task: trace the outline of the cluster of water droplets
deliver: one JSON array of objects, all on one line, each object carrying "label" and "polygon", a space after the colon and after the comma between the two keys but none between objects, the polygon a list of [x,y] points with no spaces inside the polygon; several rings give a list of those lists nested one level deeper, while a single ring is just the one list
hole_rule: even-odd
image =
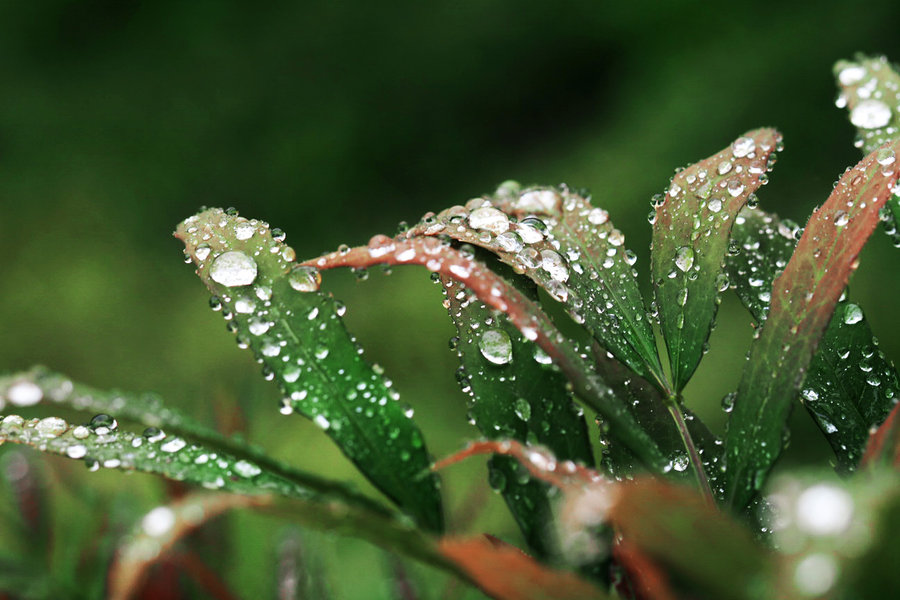
[{"label": "cluster of water droplets", "polygon": [[836,66],[835,71],[841,90],[836,101],[837,108],[850,108],[850,121],[857,129],[856,145],[868,152],[887,141],[896,137],[898,132],[897,115],[900,108],[900,75],[893,71],[885,57],[855,61],[841,61]]}]

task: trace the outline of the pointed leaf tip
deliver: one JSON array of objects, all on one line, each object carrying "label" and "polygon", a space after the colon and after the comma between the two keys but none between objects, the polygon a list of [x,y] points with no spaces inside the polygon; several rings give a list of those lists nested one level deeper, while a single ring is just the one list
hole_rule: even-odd
[{"label": "pointed leaf tip", "polygon": [[757,189],[766,182],[767,172],[771,170],[776,152],[781,147],[781,135],[773,129],[759,129],[746,133],[720,152],[681,171],[673,178],[664,198],[657,205],[653,233],[651,267],[661,327],[666,341],[676,391],[680,391],[691,377],[700,362],[716,313],[730,234],[735,217]]}]

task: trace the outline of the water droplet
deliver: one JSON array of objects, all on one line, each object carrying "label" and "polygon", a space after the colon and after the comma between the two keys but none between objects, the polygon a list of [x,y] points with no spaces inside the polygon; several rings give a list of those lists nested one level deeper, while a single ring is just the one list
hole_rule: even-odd
[{"label": "water droplet", "polygon": [[209,245],[204,243],[196,247],[195,251],[195,255],[200,262],[205,261],[211,253],[211,249]]},{"label": "water droplet", "polygon": [[256,307],[255,301],[251,298],[247,297],[240,297],[235,302],[235,312],[242,314],[249,314],[253,313]]},{"label": "water droplet", "polygon": [[41,388],[32,382],[28,381],[22,381],[14,384],[7,390],[6,395],[8,401],[13,405],[23,407],[36,405],[43,399],[43,393]]},{"label": "water droplet", "polygon": [[68,423],[63,419],[56,417],[49,417],[41,419],[35,426],[35,430],[43,437],[48,438],[53,438],[57,437],[63,433],[68,429]]},{"label": "water droplet", "polygon": [[724,160],[719,163],[717,167],[717,171],[720,175],[724,175],[731,171],[733,166],[732,162],[729,160]]},{"label": "water droplet", "polygon": [[755,141],[749,137],[740,137],[732,145],[732,151],[735,157],[741,158],[746,156],[755,151]]},{"label": "water droplet", "polygon": [[554,190],[533,190],[526,192],[520,196],[516,203],[516,208],[521,211],[526,212],[544,213],[551,214],[558,212],[560,199],[558,195]]},{"label": "water droplet", "polygon": [[625,236],[621,231],[617,229],[613,229],[608,236],[608,242],[613,246],[619,247],[623,245],[625,240]]},{"label": "water droplet", "polygon": [[109,415],[101,413],[94,416],[90,421],[88,426],[98,435],[106,435],[115,430],[118,426],[116,419]]},{"label": "water droplet", "polygon": [[708,203],[707,208],[708,206],[709,211],[713,213],[717,213],[721,210],[722,206],[722,201],[717,198],[712,198]]},{"label": "water droplet", "polygon": [[240,460],[234,464],[234,471],[242,477],[247,478],[255,477],[261,473],[261,468],[253,463],[244,460]]},{"label": "water droplet", "polygon": [[866,76],[866,71],[863,66],[856,64],[851,64],[841,69],[838,75],[838,79],[842,85],[849,86],[853,85],[861,81]]},{"label": "water droplet", "polygon": [[808,401],[817,401],[819,398],[819,394],[814,389],[806,388],[801,391],[801,397]]},{"label": "water droplet", "polygon": [[817,597],[821,596],[830,590],[837,580],[839,569],[836,559],[831,555],[823,553],[816,553],[806,556],[796,564],[793,577],[794,585],[800,593],[810,597]]},{"label": "water droplet", "polygon": [[313,420],[317,426],[324,430],[328,430],[331,426],[330,421],[323,415],[319,414],[314,417]]},{"label": "water droplet", "polygon": [[550,250],[543,250],[541,253],[542,268],[555,280],[559,282],[564,282],[568,280],[569,276],[569,271],[563,258],[557,252]]},{"label": "water droplet", "polygon": [[877,162],[883,166],[888,166],[894,163],[896,159],[895,152],[891,147],[879,149],[876,156]]},{"label": "water droplet", "polygon": [[315,292],[319,290],[322,280],[320,272],[316,268],[308,266],[296,265],[290,272],[288,280],[291,287],[296,290],[302,292]]},{"label": "water droplet", "polygon": [[727,190],[729,194],[733,197],[737,197],[743,193],[745,188],[742,182],[736,176],[728,181],[727,186]]},{"label": "water droplet", "polygon": [[531,406],[528,401],[524,398],[518,398],[515,402],[514,406],[514,410],[517,417],[523,421],[527,422],[531,417]]},{"label": "water droplet", "polygon": [[470,227],[475,229],[488,231],[498,235],[505,232],[509,229],[509,218],[505,213],[495,208],[487,206],[477,209],[471,212],[468,219]]},{"label": "water droplet", "polygon": [[167,453],[174,453],[179,451],[187,445],[185,440],[176,437],[166,442],[160,446],[160,450]]},{"label": "water droplet", "polygon": [[849,214],[845,211],[841,210],[836,212],[834,216],[834,222],[837,227],[842,227],[848,224],[850,219]]},{"label": "water droplet", "polygon": [[66,447],[66,454],[69,458],[76,459],[80,459],[85,457],[87,453],[87,449],[84,445],[80,444],[77,444]]},{"label": "water droplet", "polygon": [[174,512],[171,508],[163,506],[159,506],[148,512],[141,521],[141,526],[145,533],[152,537],[160,537],[167,534],[174,526],[176,522],[176,516]]},{"label": "water droplet", "polygon": [[523,241],[519,234],[511,231],[507,231],[497,236],[495,241],[500,248],[506,252],[515,253],[520,251],[523,247]]},{"label": "water droplet", "polygon": [[148,442],[155,443],[160,441],[166,437],[166,434],[161,430],[155,427],[148,427],[143,431],[142,435]]},{"label": "water droplet", "polygon": [[254,317],[249,321],[248,328],[251,334],[258,336],[265,334],[270,328],[270,324],[267,320],[258,317]]},{"label": "water droplet", "polygon": [[608,221],[609,215],[607,211],[600,208],[595,208],[589,212],[588,217],[589,222],[595,225],[600,225],[604,224]]},{"label": "water droplet", "polygon": [[675,261],[676,266],[683,272],[687,272],[694,265],[694,252],[692,248],[684,245],[676,250]]},{"label": "water droplet", "polygon": [[862,310],[858,305],[849,302],[845,307],[843,320],[845,324],[850,325],[860,322],[864,317]]},{"label": "water droplet", "polygon": [[874,99],[868,99],[862,101],[853,108],[850,115],[851,123],[855,126],[862,129],[873,129],[886,126],[890,122],[892,115],[891,109],[884,102]]},{"label": "water droplet", "polygon": [[797,524],[800,529],[811,535],[823,536],[840,534],[850,526],[854,512],[854,503],[849,493],[841,488],[831,484],[822,483],[813,485],[802,492],[798,497],[796,506]]},{"label": "water droplet", "polygon": [[498,329],[487,329],[481,335],[478,343],[481,354],[490,362],[494,364],[502,365],[510,363],[513,357],[512,343],[510,337],[505,331]]},{"label": "water droplet", "polygon": [[253,235],[255,231],[255,226],[247,221],[243,221],[237,223],[234,227],[235,236],[237,239],[242,241],[250,239]]},{"label": "water droplet", "polygon": [[543,365],[547,365],[552,363],[552,358],[542,349],[538,346],[534,346],[534,350],[533,355],[535,361]]},{"label": "water droplet", "polygon": [[210,277],[216,282],[227,287],[233,287],[249,285],[254,281],[257,275],[257,264],[252,258],[239,251],[231,251],[222,254],[216,258],[210,270]]}]

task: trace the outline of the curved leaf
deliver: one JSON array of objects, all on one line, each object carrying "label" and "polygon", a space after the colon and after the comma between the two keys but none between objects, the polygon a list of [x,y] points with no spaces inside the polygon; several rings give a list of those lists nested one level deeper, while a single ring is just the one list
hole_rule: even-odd
[{"label": "curved leaf", "polygon": [[362,358],[355,342],[345,329],[340,318],[343,310],[332,297],[318,292],[318,273],[305,267],[295,267],[293,250],[275,238],[266,223],[244,219],[214,208],[183,221],[176,233],[197,266],[197,273],[222,306],[241,344],[250,347],[254,354],[277,379],[285,397],[284,407],[315,420],[372,483],[429,529],[438,531],[443,528],[443,516],[437,478],[421,475],[431,462],[420,431],[405,411],[391,385]]},{"label": "curved leaf", "polygon": [[386,509],[347,484],[326,479],[294,468],[269,456],[261,449],[234,438],[225,436],[199,423],[176,410],[165,405],[157,395],[149,393],[137,394],[120,391],[103,391],[75,382],[64,376],[41,367],[35,367],[29,371],[0,377],[0,402],[13,406],[30,406],[41,402],[55,404],[94,415],[105,414],[154,428],[147,436],[161,440],[176,437],[186,438],[214,452],[220,452],[257,465],[266,471],[316,493],[338,496],[350,502],[382,512]]},{"label": "curved leaf", "polygon": [[468,288],[486,305],[503,312],[528,341],[532,341],[548,355],[572,384],[574,393],[607,421],[612,435],[618,438],[649,468],[658,472],[665,467],[665,458],[654,441],[635,420],[628,407],[601,379],[590,364],[554,326],[548,317],[536,304],[483,264],[435,238],[417,238],[396,240],[380,236],[384,239],[377,244],[338,251],[307,261],[306,265],[324,269],[344,267],[361,269],[380,264],[415,264],[424,266],[433,272],[460,282]]},{"label": "curved leaf", "polygon": [[[860,54],[852,61],[838,61],[834,68],[834,73],[841,91],[836,103],[839,108],[847,107],[850,121],[857,129],[856,146],[862,149],[864,153],[870,153],[886,142],[898,139],[900,128],[900,75],[884,56],[870,57]],[[895,194],[888,201],[882,212],[881,217],[886,231],[896,246],[900,247],[900,196]],[[897,159],[893,152],[886,152],[878,159],[888,165]]]},{"label": "curved leaf", "polygon": [[[878,163],[877,150],[843,175],[825,204],[813,214],[788,265],[773,284],[771,309],[752,348],[738,390],[733,412],[729,420],[727,439],[726,493],[732,506],[741,509],[751,501],[780,453],[784,426],[794,397],[805,377],[807,369],[851,273],[855,269],[859,252],[878,223],[878,213],[890,195],[897,178],[896,172]],[[899,142],[887,147],[896,152]]]},{"label": "curved leaf", "polygon": [[517,184],[510,182],[502,186],[494,197],[472,199],[465,207],[455,206],[436,215],[430,214],[406,236],[440,235],[487,249],[518,272],[525,274],[563,304],[574,320],[585,327],[600,344],[637,373],[665,388],[665,381],[658,355],[654,336],[633,267],[636,256],[624,247],[624,235],[614,227],[605,210],[593,207],[589,200],[563,186],[557,189],[536,187],[520,191]]},{"label": "curved leaf", "polygon": [[[879,348],[861,308],[845,299],[837,303],[833,316],[810,363],[800,394],[801,401],[825,435],[834,451],[841,469],[847,471],[855,469],[863,452],[871,428],[880,424],[894,405],[900,385],[895,367]],[[777,275],[790,259],[795,246],[796,225],[756,210],[745,210],[738,216],[733,233],[736,252],[728,258],[728,272],[741,300],[758,322],[762,322],[768,310],[772,285]]]},{"label": "curved leaf", "polygon": [[[458,374],[463,389],[471,396],[469,415],[482,433],[490,439],[510,438],[545,445],[561,458],[591,465],[593,458],[584,418],[576,409],[565,387],[565,378],[551,365],[549,356],[538,347],[526,340],[504,314],[490,310],[460,284],[448,278],[442,278],[441,282],[447,297],[448,311],[458,331],[453,343],[462,366]],[[548,485],[532,479],[522,480],[519,466],[510,457],[494,456],[489,463],[491,485],[501,492],[530,546],[542,557],[556,551],[555,533],[546,526],[551,520],[551,501]]]},{"label": "curved leaf", "polygon": [[745,134],[724,150],[681,171],[673,178],[664,200],[656,208],[651,257],[651,268],[661,328],[666,342],[675,390],[680,391],[691,377],[700,362],[716,313],[730,231],[735,217],[756,189],[765,182],[765,172],[771,169],[774,153],[782,141],[779,133],[771,129],[758,129]]}]

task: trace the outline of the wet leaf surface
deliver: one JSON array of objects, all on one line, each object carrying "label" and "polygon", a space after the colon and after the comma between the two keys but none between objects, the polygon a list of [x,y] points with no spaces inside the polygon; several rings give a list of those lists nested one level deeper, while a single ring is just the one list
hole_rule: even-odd
[{"label": "wet leaf surface", "polygon": [[686,168],[675,175],[663,200],[657,204],[653,233],[651,268],[661,328],[666,342],[675,390],[680,391],[692,376],[703,355],[718,306],[718,297],[724,286],[724,261],[734,220],[740,210],[763,183],[774,161],[774,154],[781,142],[781,135],[771,129],[760,129],[746,133],[720,152]]},{"label": "wet leaf surface", "polygon": [[813,214],[790,261],[774,282],[769,313],[752,347],[738,390],[729,424],[726,442],[727,451],[726,492],[734,508],[742,509],[752,500],[781,451],[783,443],[783,430],[794,397],[800,389],[819,341],[827,328],[837,303],[857,262],[858,254],[878,223],[878,213],[890,195],[897,177],[893,169],[878,163],[876,151],[842,176],[826,203]]},{"label": "wet leaf surface", "polygon": [[443,514],[437,478],[421,475],[431,463],[422,434],[386,378],[363,359],[358,346],[341,321],[343,307],[330,296],[318,291],[320,277],[316,269],[294,264],[294,252],[264,223],[212,208],[183,222],[176,232],[196,266],[198,274],[214,296],[213,304],[220,304],[240,345],[248,347],[277,381],[284,395],[283,413],[297,412],[311,419],[326,432],[372,483],[416,519],[424,527],[437,531],[443,529]]}]

